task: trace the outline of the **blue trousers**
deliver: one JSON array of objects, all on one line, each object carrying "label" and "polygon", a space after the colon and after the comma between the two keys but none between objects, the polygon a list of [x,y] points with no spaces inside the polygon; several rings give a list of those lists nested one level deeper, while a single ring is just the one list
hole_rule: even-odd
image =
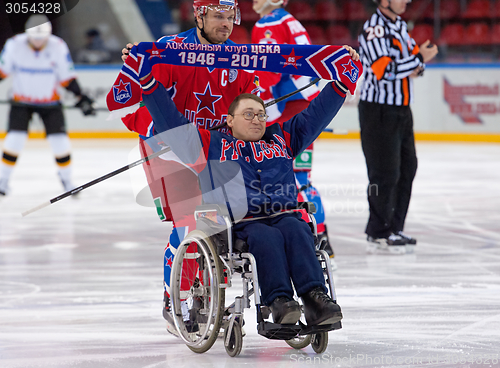
[{"label": "blue trousers", "polygon": [[282,296],[292,298],[293,294],[292,282],[299,297],[316,287],[322,287],[326,293],[324,276],[315,254],[313,235],[309,226],[301,217],[300,213],[291,213],[269,218],[239,223],[234,226],[235,237],[245,240],[249,246],[249,251],[255,256],[263,305],[271,305],[275,298]]}]

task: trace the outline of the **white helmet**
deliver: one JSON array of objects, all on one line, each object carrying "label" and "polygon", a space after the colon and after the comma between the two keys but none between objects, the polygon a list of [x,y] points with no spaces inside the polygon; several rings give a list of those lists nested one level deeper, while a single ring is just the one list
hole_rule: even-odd
[{"label": "white helmet", "polygon": [[36,47],[40,47],[44,45],[52,33],[52,26],[47,16],[43,15],[32,15],[26,23],[25,28],[28,39],[31,44]]},{"label": "white helmet", "polygon": [[214,10],[221,11],[225,11],[228,9],[234,9],[235,11],[234,23],[237,25],[240,25],[241,19],[241,15],[240,10],[238,4],[238,0],[193,0],[193,6],[195,18],[198,15],[202,16],[207,14],[208,7],[212,7]]}]

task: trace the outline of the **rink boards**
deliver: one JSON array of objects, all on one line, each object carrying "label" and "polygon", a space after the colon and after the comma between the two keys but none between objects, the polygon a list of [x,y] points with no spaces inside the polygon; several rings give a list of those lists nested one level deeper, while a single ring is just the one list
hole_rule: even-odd
[{"label": "rink boards", "polygon": [[[412,106],[417,139],[432,140],[471,140],[500,142],[500,64],[437,64],[428,66],[423,78],[415,78],[415,100]],[[79,138],[119,138],[136,136],[129,133],[119,120],[107,121],[108,113],[104,111],[93,117],[84,117],[79,109],[66,109],[67,127],[72,137]],[[119,71],[119,65],[97,67],[81,66],[76,67],[80,84],[85,92],[94,98],[98,107],[105,108],[105,97],[114,82]],[[359,90],[355,96],[349,96],[345,106],[341,110],[330,127],[350,132],[337,138],[355,138],[359,136],[359,128],[357,106],[359,95]],[[0,138],[4,136],[7,124],[8,104],[2,103],[0,107]],[[0,100],[6,101],[11,81],[8,79],[0,84]],[[76,102],[71,93],[63,90],[64,105],[71,106]],[[32,133],[43,132],[43,126],[36,117],[30,127]],[[325,133],[324,137],[334,136]]]}]

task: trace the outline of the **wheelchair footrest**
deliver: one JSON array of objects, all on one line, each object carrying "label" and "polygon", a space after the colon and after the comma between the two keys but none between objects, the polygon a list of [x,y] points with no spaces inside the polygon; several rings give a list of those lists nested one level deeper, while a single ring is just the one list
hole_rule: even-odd
[{"label": "wheelchair footrest", "polygon": [[285,325],[277,324],[265,321],[261,321],[258,325],[257,329],[259,334],[269,339],[288,340],[298,336],[308,335],[340,329],[343,327],[340,321],[336,323],[332,324],[324,325],[319,325],[311,326],[305,325],[299,321],[299,323],[294,325]]},{"label": "wheelchair footrest", "polygon": [[299,323],[302,325],[302,329],[300,330],[299,335],[307,335],[314,334],[322,332],[326,332],[334,330],[341,329],[342,325],[340,321],[333,324],[319,325],[310,326]]},{"label": "wheelchair footrest", "polygon": [[292,339],[298,335],[302,328],[298,325],[285,325],[277,324],[265,321],[263,321],[258,324],[258,333],[263,336],[269,339],[286,340]]}]

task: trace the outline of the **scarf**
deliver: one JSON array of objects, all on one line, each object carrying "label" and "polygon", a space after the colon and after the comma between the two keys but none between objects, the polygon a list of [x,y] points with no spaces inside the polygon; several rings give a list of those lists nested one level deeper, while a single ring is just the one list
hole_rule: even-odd
[{"label": "scarf", "polygon": [[140,106],[142,91],[139,79],[150,73],[153,65],[160,64],[229,69],[240,69],[292,74],[339,81],[345,85],[352,95],[354,93],[357,82],[362,73],[362,62],[352,60],[347,50],[340,46],[269,44],[213,45],[171,42],[162,43],[152,42],[143,42],[133,47],[107,97],[107,105],[112,114],[108,120],[116,117],[120,117],[133,112]]}]

